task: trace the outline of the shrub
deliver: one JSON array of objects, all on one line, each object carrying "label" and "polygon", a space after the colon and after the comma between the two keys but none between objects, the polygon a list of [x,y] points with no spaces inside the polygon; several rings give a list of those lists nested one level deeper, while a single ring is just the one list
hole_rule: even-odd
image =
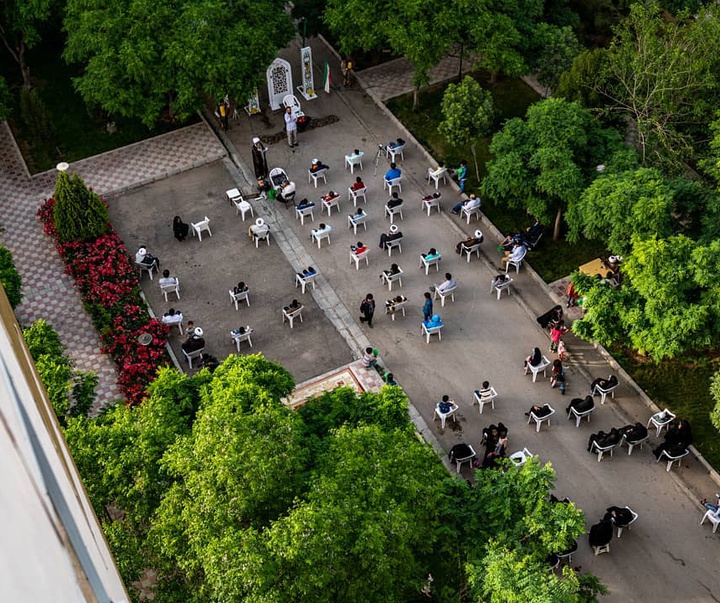
[{"label": "shrub", "polygon": [[22,87],[20,95],[20,104],[21,116],[27,127],[31,137],[35,140],[48,143],[53,141],[55,137],[54,130],[50,114],[37,89],[29,89]]},{"label": "shrub", "polygon": [[12,308],[14,309],[20,304],[23,296],[21,290],[21,277],[14,265],[11,252],[0,244],[0,282],[3,286]]},{"label": "shrub", "polygon": [[55,188],[54,220],[59,242],[93,242],[107,231],[109,224],[109,218],[108,209],[99,196],[87,187],[81,177],[74,173],[70,176],[62,170],[58,176]]}]

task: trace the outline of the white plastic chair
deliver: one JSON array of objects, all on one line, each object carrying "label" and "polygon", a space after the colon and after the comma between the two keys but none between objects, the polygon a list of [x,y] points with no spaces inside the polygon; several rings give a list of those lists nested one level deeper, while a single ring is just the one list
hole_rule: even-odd
[{"label": "white plastic chair", "polygon": [[441,195],[437,197],[432,196],[426,197],[421,200],[421,209],[426,211],[429,218],[433,207],[437,208],[439,214],[441,211],[440,201],[443,199]]},{"label": "white plastic chair", "polygon": [[179,334],[182,335],[183,333],[183,325],[184,319],[183,314],[179,312],[172,316],[166,316],[168,315],[162,317],[162,323],[166,325],[170,328],[174,326],[178,326]]},{"label": "white plastic chair", "polygon": [[369,248],[367,250],[359,254],[357,254],[350,250],[351,265],[354,260],[356,266],[356,270],[359,270],[359,265],[363,258],[366,262],[366,266],[369,266],[368,253],[369,255]]},{"label": "white plastic chair", "polygon": [[528,460],[534,456],[526,447],[523,450],[515,452],[508,457],[513,463],[517,467],[522,467]]},{"label": "white plastic chair", "polygon": [[361,152],[357,155],[345,155],[345,168],[349,167],[351,170],[351,174],[354,173],[354,166],[359,165],[361,170],[363,169],[362,160],[363,154],[365,153]]},{"label": "white plastic chair", "polygon": [[439,326],[433,327],[428,328],[424,323],[421,323],[421,336],[424,335],[426,336],[426,343],[429,344],[431,335],[438,335],[440,342],[442,338],[442,329],[444,328],[444,324]]},{"label": "white plastic chair", "polygon": [[249,211],[252,218],[254,215],[254,211],[251,204],[240,197],[239,201],[233,200],[232,201],[236,208],[236,215],[242,214],[242,220],[245,221],[246,215]]},{"label": "white plastic chair", "polygon": [[720,524],[720,510],[717,511],[707,510],[702,519],[700,525],[704,524],[705,520],[709,520],[712,524],[713,528],[712,532],[715,534]]},{"label": "white plastic chair", "polygon": [[314,223],[314,215],[313,211],[316,206],[308,206],[300,209],[297,205],[295,209],[296,215],[296,219],[300,219],[302,225],[304,225],[304,218],[309,215]]},{"label": "white plastic chair", "polygon": [[234,203],[238,202],[242,200],[242,196],[240,192],[237,188],[233,188],[226,191],[226,198],[230,201],[228,202]]},{"label": "white plastic chair", "polygon": [[303,323],[302,312],[305,306],[301,306],[297,309],[289,312],[283,308],[282,312],[283,318],[283,324],[287,320],[291,329],[294,328],[294,319],[299,318],[301,323],[302,321]]},{"label": "white plastic chair", "polygon": [[315,187],[317,189],[318,181],[321,177],[326,185],[327,183],[326,176],[329,168],[325,167],[315,172],[308,170],[308,182],[313,181]]},{"label": "white plastic chair", "polygon": [[391,225],[394,223],[394,216],[399,214],[401,219],[404,220],[402,210],[403,204],[395,206],[391,208],[385,205],[385,216],[389,217]]},{"label": "white plastic chair", "polygon": [[468,209],[465,207],[461,207],[461,216],[465,216],[468,225],[469,225],[471,216],[476,215],[478,220],[482,219],[481,218],[481,209],[479,205],[472,209]]},{"label": "white plastic chair", "polygon": [[638,440],[629,441],[624,433],[621,442],[621,446],[626,443],[628,447],[628,455],[631,455],[633,450],[635,446],[639,446],[643,450],[644,443],[649,440],[649,433],[642,438]]},{"label": "white plastic chair", "polygon": [[536,432],[539,432],[543,422],[547,421],[549,426],[551,417],[555,414],[555,410],[549,405],[547,405],[550,409],[551,412],[546,415],[542,417],[537,416],[534,412],[530,412],[528,418],[528,425],[533,419],[536,424]]},{"label": "white plastic chair", "polygon": [[399,282],[399,284],[402,288],[402,279],[403,271],[399,267],[399,271],[395,274],[390,275],[389,273],[384,271],[380,276],[382,281],[388,286],[388,290],[392,292],[392,286],[394,282]]},{"label": "white plastic chair", "polygon": [[543,376],[546,377],[546,370],[551,364],[550,360],[543,354],[541,363],[537,366],[533,366],[529,363],[525,366],[524,370],[524,374],[528,374],[528,370],[532,373],[533,377],[533,382],[536,382],[537,375],[541,371],[543,372]]},{"label": "white plastic chair", "polygon": [[479,414],[482,414],[483,412],[484,405],[490,403],[493,410],[494,410],[494,401],[497,397],[497,393],[493,386],[486,390],[476,390],[473,395],[474,399],[477,403],[479,408]]},{"label": "white plastic chair", "polygon": [[249,289],[246,290],[241,292],[235,293],[231,290],[229,290],[229,294],[231,299],[231,303],[234,303],[237,312],[239,309],[239,301],[246,301],[247,306],[250,307],[249,294]]},{"label": "white plastic chair", "polygon": [[447,419],[451,417],[455,423],[456,422],[456,418],[455,414],[459,408],[459,407],[455,402],[451,400],[451,409],[446,413],[442,413],[439,408],[440,402],[436,403],[433,420],[437,417],[441,420],[441,429],[445,429]]},{"label": "white plastic chair", "polygon": [[181,350],[187,361],[190,369],[194,368],[193,367],[193,360],[201,357],[204,352],[204,347],[200,349],[189,353],[185,351],[182,347]]},{"label": "white plastic chair", "polygon": [[461,254],[465,254],[467,257],[467,262],[469,263],[472,255],[475,253],[479,260],[480,256],[480,249],[482,245],[482,242],[473,245],[467,246],[463,243],[461,246]]},{"label": "white plastic chair", "polygon": [[406,142],[402,144],[394,147],[386,146],[386,157],[389,158],[391,163],[396,163],[396,156],[399,154],[404,162],[404,147],[406,146]]},{"label": "white plastic chair", "polygon": [[391,240],[386,241],[385,246],[389,257],[391,257],[393,249],[398,248],[401,254],[402,252],[402,241],[404,237],[399,237],[399,238]]},{"label": "white plastic chair", "polygon": [[311,236],[314,242],[316,242],[319,250],[321,247],[321,243],[323,239],[327,239],[329,246],[331,242],[330,237],[331,230],[329,227],[321,231],[319,230],[311,230]]},{"label": "white plastic chair", "polygon": [[670,411],[667,408],[662,411],[651,416],[647,424],[647,428],[650,428],[650,424],[656,427],[656,437],[659,437],[661,433],[663,428],[667,428],[672,421],[676,418],[676,415]]},{"label": "white plastic chair", "polygon": [[328,213],[329,218],[331,214],[332,207],[336,207],[340,212],[340,207],[339,203],[340,199],[340,195],[336,194],[335,196],[327,200],[323,197],[321,199],[323,209],[326,209]]},{"label": "white plastic chair", "polygon": [[206,215],[202,221],[195,223],[191,223],[192,230],[194,235],[197,235],[199,241],[202,241],[202,232],[207,231],[212,237],[212,233],[209,226],[209,219]]},{"label": "white plastic chair", "polygon": [[160,285],[160,288],[163,295],[166,303],[168,302],[168,293],[175,293],[178,300],[180,299],[179,284],[179,280],[176,278],[174,278],[174,282],[171,284]]},{"label": "white plastic chair", "polygon": [[491,280],[490,294],[494,291],[497,293],[497,300],[500,300],[501,294],[503,290],[507,291],[509,297],[511,293],[510,285],[514,282],[515,279],[509,278],[503,282],[499,284],[494,284]]},{"label": "white plastic chair", "polygon": [[153,272],[158,269],[156,263],[150,264],[152,265],[145,264],[141,262],[134,262],[138,267],[140,271],[140,278],[143,272],[147,272],[151,280],[153,280]]},{"label": "white plastic chair", "polygon": [[478,456],[471,445],[468,446],[470,453],[468,456],[453,459],[456,464],[456,473],[460,473],[461,468],[464,463],[472,463],[473,459],[474,459]]},{"label": "white plastic chair", "polygon": [[[601,398],[601,405],[604,404],[607,395],[610,394],[613,399],[614,397],[614,391],[620,386],[619,380],[615,385],[605,389],[602,388],[598,385],[596,385],[591,395],[600,394]],[[611,375],[609,378],[613,376]]]},{"label": "white plastic chair", "polygon": [[367,205],[367,200],[366,196],[367,192],[367,188],[365,187],[355,190],[350,187],[348,189],[348,200],[352,199],[354,206],[356,207],[359,198],[362,198]]},{"label": "white plastic chair", "polygon": [[604,553],[610,553],[610,543],[607,544],[598,546],[593,546],[594,554],[596,556],[597,556]]},{"label": "white plastic chair", "polygon": [[405,306],[407,303],[407,298],[403,297],[403,301],[396,303],[392,306],[386,308],[386,314],[390,314],[393,323],[398,312],[402,312],[404,318],[406,315],[405,310]]},{"label": "white plastic chair", "polygon": [[256,248],[259,246],[259,241],[263,240],[266,241],[268,246],[270,245],[270,231],[269,227],[262,218],[257,218],[255,222],[255,228],[256,229],[252,230]]},{"label": "white plastic chair", "polygon": [[318,275],[317,271],[313,274],[309,275],[304,275],[296,274],[296,279],[295,283],[296,289],[298,285],[300,285],[302,294],[304,294],[307,285],[311,283],[314,291],[316,287],[315,280]]},{"label": "white plastic chair", "polygon": [[384,185],[384,189],[387,188],[388,190],[388,194],[392,195],[393,188],[398,186],[399,192],[402,192],[402,185],[401,183],[403,178],[402,175],[398,177],[390,180],[383,178]]},{"label": "white plastic chair", "polygon": [[622,533],[625,528],[629,530],[631,525],[638,519],[639,515],[635,512],[628,506],[624,506],[630,513],[632,517],[630,521],[626,524],[621,526],[617,524],[615,524],[617,528],[617,538],[620,538]]},{"label": "white plastic chair", "polygon": [[508,274],[510,266],[514,266],[516,269],[516,274],[518,274],[523,260],[527,253],[527,249],[525,247],[521,257],[516,260],[508,260],[506,267],[505,273]]},{"label": "white plastic chair", "polygon": [[302,111],[300,102],[295,95],[289,94],[283,98],[283,104],[285,108],[290,107],[293,117],[297,118],[304,116],[304,112]]},{"label": "white plastic chair", "polygon": [[659,456],[656,462],[658,462],[664,457],[668,459],[666,470],[668,473],[671,469],[673,464],[677,461],[678,463],[678,467],[681,467],[681,459],[689,455],[689,450],[685,449],[681,454],[673,456],[669,454],[667,450],[663,450]]},{"label": "white plastic chair", "polygon": [[231,337],[235,344],[238,352],[240,352],[240,345],[242,341],[247,341],[252,349],[252,345],[251,336],[254,332],[254,330],[248,326],[245,327],[245,332],[241,334],[231,331]]},{"label": "white plastic chair", "polygon": [[429,271],[429,267],[433,265],[436,267],[436,271],[439,271],[439,264],[442,256],[438,254],[438,255],[428,259],[426,256],[420,256],[420,268],[425,268],[425,274],[428,275]]},{"label": "white plastic chair", "polygon": [[442,179],[447,184],[447,168],[443,166],[434,170],[431,166],[428,170],[427,183],[429,184],[431,180],[435,182],[435,189],[437,190],[439,187],[439,181]]},{"label": "white plastic chair", "polygon": [[598,462],[601,462],[603,457],[606,452],[610,452],[611,458],[613,455],[613,451],[619,444],[612,444],[605,446],[600,446],[597,441],[593,441],[591,448],[591,452],[597,452],[598,458]]},{"label": "white plastic chair", "polygon": [[576,428],[579,428],[581,422],[583,418],[587,418],[589,424],[590,420],[590,416],[595,410],[596,408],[593,402],[593,407],[585,411],[579,411],[575,408],[571,406],[568,416],[568,421],[574,416],[576,420]]},{"label": "white plastic chair", "polygon": [[366,221],[367,217],[367,213],[363,213],[362,215],[348,216],[348,228],[353,228],[355,234],[357,234],[357,229],[359,225],[363,226],[366,231],[367,227]]},{"label": "white plastic chair", "polygon": [[436,286],[434,293],[433,299],[437,299],[438,296],[441,301],[441,307],[444,307],[444,303],[446,298],[449,296],[454,303],[454,292],[458,287],[457,282],[454,286],[447,288],[443,291],[441,291]]}]

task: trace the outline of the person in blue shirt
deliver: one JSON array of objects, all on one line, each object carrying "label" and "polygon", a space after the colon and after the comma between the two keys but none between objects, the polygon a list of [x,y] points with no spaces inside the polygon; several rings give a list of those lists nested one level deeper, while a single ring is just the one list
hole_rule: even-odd
[{"label": "person in blue shirt", "polygon": [[459,187],[461,193],[464,193],[464,189],[467,178],[467,171],[468,173],[467,162],[464,160],[462,160],[459,167],[457,168],[456,173],[457,178]]},{"label": "person in blue shirt", "polygon": [[385,181],[390,181],[402,176],[401,170],[397,167],[395,163],[390,163],[390,169],[386,173],[384,177]]},{"label": "person in blue shirt", "polygon": [[430,319],[422,321],[427,329],[438,327],[442,327],[443,325],[440,315],[433,315]]},{"label": "person in blue shirt", "polygon": [[429,292],[425,292],[424,296],[425,300],[423,308],[423,313],[424,321],[429,321],[433,314],[433,303],[431,294]]}]

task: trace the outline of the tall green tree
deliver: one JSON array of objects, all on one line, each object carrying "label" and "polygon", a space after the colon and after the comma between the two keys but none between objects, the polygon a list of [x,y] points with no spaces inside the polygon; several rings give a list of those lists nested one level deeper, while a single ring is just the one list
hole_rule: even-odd
[{"label": "tall green tree", "polygon": [[155,124],[168,107],[172,116],[182,119],[202,106],[206,97],[221,99],[227,94],[239,101],[249,98],[262,80],[266,70],[281,48],[291,39],[293,28],[282,0],[235,1],[211,0],[118,0],[68,0],[64,25],[67,32],[66,60],[83,64],[83,74],[73,82],[88,104],[101,107],[110,113],[139,118],[148,126]]},{"label": "tall green tree", "polygon": [[54,210],[54,220],[59,240],[64,242],[79,241],[93,241],[104,233],[107,229],[109,218],[107,207],[96,193],[88,189],[81,177],[76,172],[69,176],[64,170],[58,173],[54,194],[55,201]]},{"label": "tall green tree", "polygon": [[557,87],[561,75],[570,68],[575,58],[581,51],[581,47],[572,28],[568,26],[558,27],[545,23],[540,23],[535,30],[534,40],[536,47],[533,58],[530,59],[530,66],[538,82],[545,87],[548,93]]},{"label": "tall green tree", "polygon": [[494,121],[494,110],[492,94],[487,90],[483,89],[477,81],[471,76],[466,76],[460,84],[449,84],[444,94],[441,107],[443,120],[438,126],[438,131],[453,145],[463,146],[470,144],[475,166],[477,179],[480,180],[476,148],[479,138],[488,133]]},{"label": "tall green tree", "polygon": [[4,289],[12,308],[16,308],[21,302],[23,298],[22,289],[22,278],[13,261],[12,254],[10,250],[0,244],[0,282]]},{"label": "tall green tree", "polygon": [[40,41],[42,26],[53,16],[53,11],[59,8],[52,0],[3,0],[0,6],[2,13],[0,20],[0,37],[8,52],[17,64],[20,70],[25,88],[30,89],[32,85],[30,71],[26,57],[27,50],[32,48]]}]

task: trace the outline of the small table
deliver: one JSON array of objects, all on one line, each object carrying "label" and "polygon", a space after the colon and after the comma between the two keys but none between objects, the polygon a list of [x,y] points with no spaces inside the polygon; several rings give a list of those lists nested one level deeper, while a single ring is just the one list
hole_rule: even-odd
[{"label": "small table", "polygon": [[608,266],[602,258],[597,258],[579,267],[579,272],[591,276],[607,277],[608,273],[613,273],[612,269]]}]

